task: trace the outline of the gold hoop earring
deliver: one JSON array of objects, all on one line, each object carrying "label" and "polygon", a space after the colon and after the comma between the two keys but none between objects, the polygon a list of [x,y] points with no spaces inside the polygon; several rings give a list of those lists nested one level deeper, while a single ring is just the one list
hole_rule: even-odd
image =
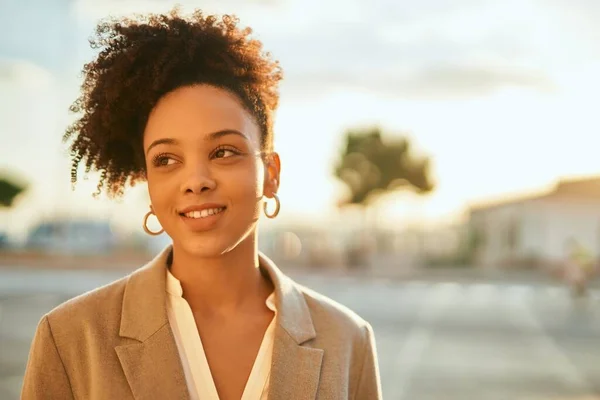
[{"label": "gold hoop earring", "polygon": [[147,222],[149,217],[154,213],[152,209],[151,210],[147,212],[144,218],[143,223],[143,228],[146,233],[152,236],[156,236],[161,234],[164,232],[164,228],[157,232],[151,231],[147,226]]},{"label": "gold hoop earring", "polygon": [[273,198],[274,198],[276,203],[276,207],[273,213],[271,214],[268,213],[267,208],[267,204],[265,201],[264,206],[264,212],[267,217],[271,219],[275,218],[279,213],[281,204],[280,203],[279,196],[278,198],[277,194],[273,194]]}]

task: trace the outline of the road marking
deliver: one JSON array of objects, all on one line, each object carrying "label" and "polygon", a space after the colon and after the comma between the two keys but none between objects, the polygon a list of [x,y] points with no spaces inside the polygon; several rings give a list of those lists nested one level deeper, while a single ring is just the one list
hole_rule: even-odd
[{"label": "road marking", "polygon": [[479,283],[468,286],[466,289],[466,304],[468,307],[472,307],[476,309],[483,309],[488,308],[495,299],[495,295],[497,294],[499,289],[496,285]]},{"label": "road marking", "polygon": [[403,400],[409,391],[411,381],[427,348],[430,346],[432,338],[432,329],[430,325],[434,322],[440,313],[448,304],[450,299],[459,294],[460,286],[452,283],[437,284],[432,294],[426,300],[417,317],[417,321],[413,327],[408,331],[407,336],[396,358],[394,369],[400,372],[393,382],[394,386],[392,390],[396,399]]},{"label": "road marking", "polygon": [[527,327],[532,335],[532,346],[537,349],[542,356],[550,359],[547,365],[555,367],[556,379],[561,380],[573,387],[577,390],[581,390],[589,393],[593,393],[593,388],[587,380],[581,373],[575,365],[557,345],[551,337],[547,334],[538,318],[536,318],[531,308],[522,303],[517,305],[516,309],[522,311],[517,314],[521,323]]},{"label": "road marking", "polygon": [[551,287],[546,287],[544,291],[547,296],[553,298],[560,298],[564,296],[565,292],[564,288],[549,286]]}]

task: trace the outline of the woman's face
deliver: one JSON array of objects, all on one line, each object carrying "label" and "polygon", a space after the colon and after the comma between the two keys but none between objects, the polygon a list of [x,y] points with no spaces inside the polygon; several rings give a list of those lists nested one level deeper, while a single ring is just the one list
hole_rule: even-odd
[{"label": "woman's face", "polygon": [[202,257],[214,257],[229,251],[254,233],[260,215],[263,194],[270,198],[277,191],[279,180],[279,157],[275,154],[264,161],[260,153],[260,130],[253,117],[241,104],[236,96],[225,90],[206,85],[198,85],[180,88],[164,96],[151,112],[144,132],[143,145],[146,163],[149,192],[153,210],[165,231],[173,240],[175,246],[191,254]]}]

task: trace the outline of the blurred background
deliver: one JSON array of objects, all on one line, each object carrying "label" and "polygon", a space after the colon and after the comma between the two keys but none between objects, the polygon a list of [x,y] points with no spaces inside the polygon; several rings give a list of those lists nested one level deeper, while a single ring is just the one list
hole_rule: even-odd
[{"label": "blurred background", "polygon": [[[593,0],[415,1],[365,0],[200,0],[179,3],[185,11],[201,7],[206,13],[236,13],[281,63],[285,73],[275,128],[276,149],[282,157],[281,212],[277,219],[262,221],[260,247],[293,278],[349,306],[374,325],[385,399],[600,399],[600,182],[598,97],[600,92],[600,2]],[[40,317],[62,301],[128,274],[170,243],[167,235],[151,238],[140,227],[150,202],[144,184],[131,190],[118,202],[92,197],[98,178],[94,173],[71,190],[68,152],[61,142],[62,133],[73,117],[67,110],[78,94],[83,64],[95,57],[87,42],[99,20],[110,15],[166,11],[174,7],[171,1],[0,0],[0,399],[18,399],[30,342]]]}]

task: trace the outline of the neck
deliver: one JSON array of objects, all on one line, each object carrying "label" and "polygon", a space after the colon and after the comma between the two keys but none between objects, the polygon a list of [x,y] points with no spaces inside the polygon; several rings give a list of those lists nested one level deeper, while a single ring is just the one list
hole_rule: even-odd
[{"label": "neck", "polygon": [[230,315],[241,311],[246,312],[263,308],[265,299],[273,291],[272,284],[261,273],[259,269],[257,242],[255,236],[249,236],[234,249],[217,257],[201,258],[187,252],[174,244],[171,272],[181,283],[183,291],[183,296],[188,302],[193,311],[209,314]]}]

